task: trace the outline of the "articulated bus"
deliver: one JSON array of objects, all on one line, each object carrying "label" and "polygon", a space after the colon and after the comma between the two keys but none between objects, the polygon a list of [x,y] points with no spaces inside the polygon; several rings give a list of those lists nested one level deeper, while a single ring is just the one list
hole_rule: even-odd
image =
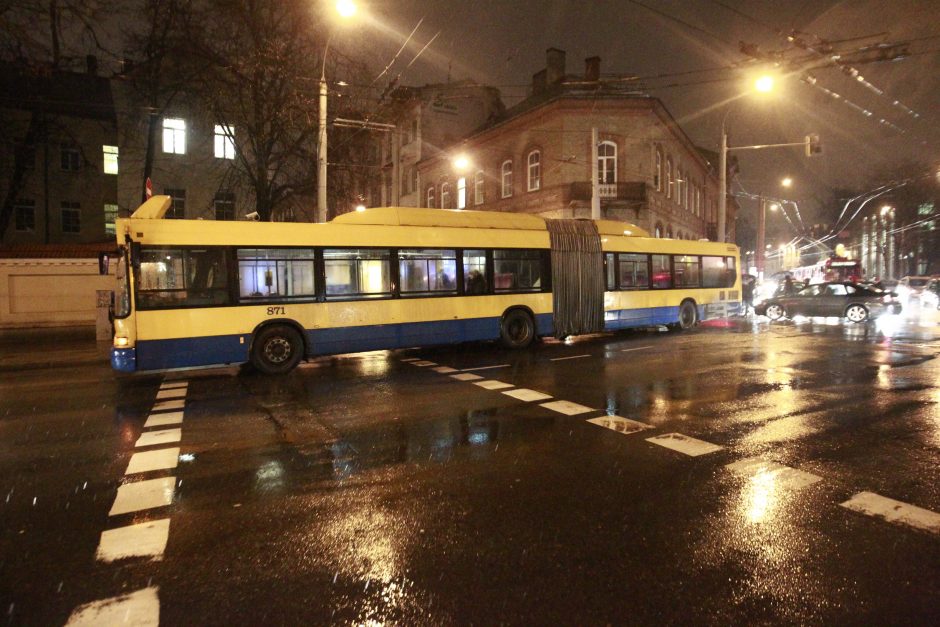
[{"label": "articulated bus", "polygon": [[117,220],[118,268],[113,313],[112,367],[127,372],[251,362],[261,373],[287,373],[303,359],[321,355],[495,339],[512,348],[524,347],[540,336],[565,336],[663,324],[685,329],[704,319],[736,313],[740,306],[739,252],[735,245],[651,238],[633,224],[602,220],[549,220],[527,214],[406,208],[380,208],[346,214],[324,224],[201,221],[164,219],[171,198],[155,195],[129,217]]}]

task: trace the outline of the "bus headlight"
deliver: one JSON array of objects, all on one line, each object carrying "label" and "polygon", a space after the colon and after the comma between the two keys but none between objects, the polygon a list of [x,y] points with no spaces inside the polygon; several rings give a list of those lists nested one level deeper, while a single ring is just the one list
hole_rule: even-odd
[{"label": "bus headlight", "polygon": [[128,338],[124,337],[114,337],[114,346],[119,348],[128,346],[129,342]]}]

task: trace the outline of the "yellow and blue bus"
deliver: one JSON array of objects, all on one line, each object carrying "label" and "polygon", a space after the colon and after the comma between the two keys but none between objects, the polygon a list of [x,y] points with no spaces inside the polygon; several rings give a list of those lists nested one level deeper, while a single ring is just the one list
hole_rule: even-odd
[{"label": "yellow and blue bus", "polygon": [[346,214],[324,224],[203,221],[164,219],[171,198],[156,195],[116,226],[119,257],[113,316],[114,329],[112,367],[127,372],[250,362],[263,373],[287,373],[303,359],[321,355],[495,339],[510,347],[524,347],[540,336],[559,336],[658,325],[689,328],[701,320],[736,313],[740,306],[739,252],[735,245],[652,238],[630,223],[601,220],[550,220],[527,214],[404,208],[381,208]]}]

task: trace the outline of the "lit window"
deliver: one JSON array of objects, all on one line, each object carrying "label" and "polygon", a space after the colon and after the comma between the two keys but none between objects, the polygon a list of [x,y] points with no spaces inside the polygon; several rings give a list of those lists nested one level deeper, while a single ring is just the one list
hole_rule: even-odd
[{"label": "lit window", "polygon": [[177,118],[164,118],[163,123],[163,152],[173,154],[185,154],[186,150],[186,125],[185,120]]},{"label": "lit window", "polygon": [[115,175],[119,173],[118,158],[118,154],[119,150],[117,146],[103,145],[103,170],[105,174],[113,174]]},{"label": "lit window", "polygon": [[225,159],[235,159],[234,127],[226,125],[215,125],[215,135],[214,139],[215,157]]},{"label": "lit window", "polygon": [[604,141],[598,147],[598,175],[600,184],[616,184],[617,150],[616,145],[612,142],[608,141]]},{"label": "lit window", "polygon": [[465,177],[459,177],[457,183],[457,208],[462,209],[466,208],[467,194],[467,183]]},{"label": "lit window", "polygon": [[480,205],[484,203],[484,172],[481,170],[476,172],[474,180],[474,202],[476,205]]},{"label": "lit window", "polygon": [[441,208],[449,208],[449,193],[449,183],[445,182],[441,184]]},{"label": "lit window", "polygon": [[105,233],[113,235],[116,233],[115,223],[118,213],[118,204],[104,204],[103,208],[105,225]]},{"label": "lit window", "polygon": [[528,154],[527,187],[527,191],[536,191],[540,189],[541,174],[540,161],[540,152],[536,150]]},{"label": "lit window", "polygon": [[512,160],[507,160],[503,162],[501,169],[501,197],[506,198],[511,197],[513,193],[512,172]]}]

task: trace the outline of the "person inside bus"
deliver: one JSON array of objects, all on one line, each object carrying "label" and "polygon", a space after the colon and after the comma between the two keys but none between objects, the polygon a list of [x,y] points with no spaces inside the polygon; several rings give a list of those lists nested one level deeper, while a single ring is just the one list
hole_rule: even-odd
[{"label": "person inside bus", "polygon": [[478,270],[472,270],[469,274],[467,284],[466,293],[470,295],[480,295],[486,293],[486,280],[482,273]]}]

